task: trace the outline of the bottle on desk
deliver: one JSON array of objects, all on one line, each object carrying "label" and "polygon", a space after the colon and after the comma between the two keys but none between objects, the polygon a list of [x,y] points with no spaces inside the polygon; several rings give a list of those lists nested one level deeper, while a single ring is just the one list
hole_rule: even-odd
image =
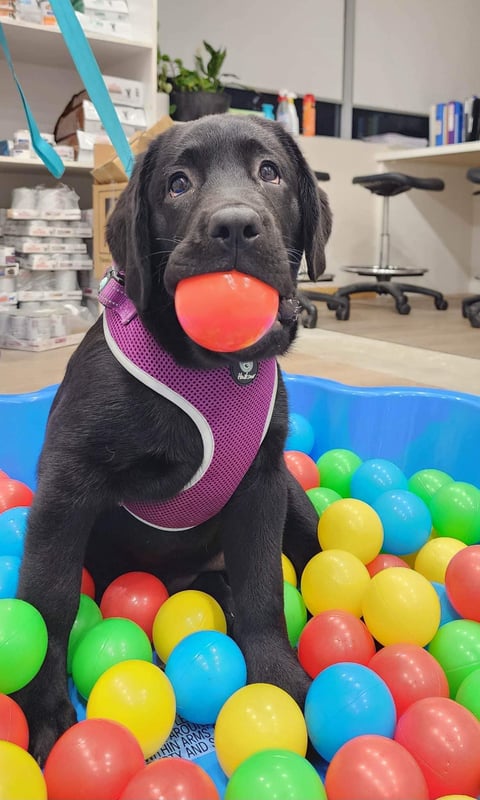
[{"label": "bottle on desk", "polygon": [[303,98],[302,121],[302,132],[304,136],[315,136],[316,126],[316,104],[314,95],[310,94],[306,94]]},{"label": "bottle on desk", "polygon": [[299,133],[299,121],[294,102],[296,95],[285,90],[281,90],[278,97],[278,105],[276,115],[277,121],[281,123],[290,134],[297,137]]}]

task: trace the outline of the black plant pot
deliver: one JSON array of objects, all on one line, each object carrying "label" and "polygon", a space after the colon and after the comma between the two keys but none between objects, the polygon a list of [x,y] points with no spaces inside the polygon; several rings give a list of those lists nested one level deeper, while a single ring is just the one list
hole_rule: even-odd
[{"label": "black plant pot", "polygon": [[171,102],[176,108],[172,116],[174,120],[181,121],[185,121],[194,120],[206,115],[224,113],[229,109],[231,101],[230,95],[224,92],[218,93],[202,91],[194,92],[187,92],[173,91],[170,96]]}]

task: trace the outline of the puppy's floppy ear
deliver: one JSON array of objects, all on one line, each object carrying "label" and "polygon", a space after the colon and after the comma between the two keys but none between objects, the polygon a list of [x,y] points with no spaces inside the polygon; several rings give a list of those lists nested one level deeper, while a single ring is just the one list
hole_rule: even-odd
[{"label": "puppy's floppy ear", "polygon": [[107,224],[107,241],[115,264],[125,272],[126,291],[140,313],[146,309],[150,297],[152,281],[151,264],[150,215],[148,197],[148,188],[155,155],[155,151],[151,148],[137,159],[132,175],[126,188],[120,196]]},{"label": "puppy's floppy ear", "polygon": [[324,191],[319,188],[314,174],[300,153],[299,166],[299,199],[302,217],[304,247],[309,277],[314,282],[324,271],[326,266],[325,253],[325,246],[331,233],[332,223],[332,215],[327,196]]}]

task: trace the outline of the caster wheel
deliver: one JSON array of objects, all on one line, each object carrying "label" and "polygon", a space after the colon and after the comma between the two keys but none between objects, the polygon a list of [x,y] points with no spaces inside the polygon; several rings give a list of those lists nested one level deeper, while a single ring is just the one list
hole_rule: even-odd
[{"label": "caster wheel", "polygon": [[331,311],[334,311],[339,307],[337,303],[332,303],[327,301],[326,306],[327,304],[327,308]]},{"label": "caster wheel", "polygon": [[475,328],[480,328],[480,316],[471,316],[470,318],[469,316],[470,325]]},{"label": "caster wheel", "polygon": [[436,309],[441,310],[446,310],[448,307],[448,303],[447,301],[443,299],[439,300],[440,299],[435,299],[434,302]]},{"label": "caster wheel", "polygon": [[307,316],[305,320],[303,322],[303,327],[307,329],[315,329],[317,320],[312,316]]},{"label": "caster wheel", "polygon": [[345,321],[349,319],[350,315],[350,311],[349,307],[345,306],[339,306],[336,310],[336,316],[337,320],[341,321]]},{"label": "caster wheel", "polygon": [[464,318],[468,318],[469,317],[468,310],[468,306],[464,303],[462,303],[462,315]]},{"label": "caster wheel", "polygon": [[407,315],[410,313],[411,309],[410,305],[407,303],[397,306],[397,310],[399,314],[403,315]]}]

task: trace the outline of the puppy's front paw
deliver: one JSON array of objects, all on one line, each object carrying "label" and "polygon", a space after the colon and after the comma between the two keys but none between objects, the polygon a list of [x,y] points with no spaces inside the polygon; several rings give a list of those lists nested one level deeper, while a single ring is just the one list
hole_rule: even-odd
[{"label": "puppy's front paw", "polygon": [[247,670],[249,683],[260,682],[265,682],[274,684],[285,690],[298,704],[303,711],[306,695],[312,681],[299,663],[295,654],[288,646],[266,647],[262,653],[260,649],[255,648],[253,656],[247,659]]},{"label": "puppy's front paw", "polygon": [[29,750],[42,768],[50,751],[57,740],[67,729],[77,722],[77,715],[66,693],[55,692],[51,689],[46,695],[34,694],[28,686],[11,696],[18,702],[25,712],[29,726]]}]

